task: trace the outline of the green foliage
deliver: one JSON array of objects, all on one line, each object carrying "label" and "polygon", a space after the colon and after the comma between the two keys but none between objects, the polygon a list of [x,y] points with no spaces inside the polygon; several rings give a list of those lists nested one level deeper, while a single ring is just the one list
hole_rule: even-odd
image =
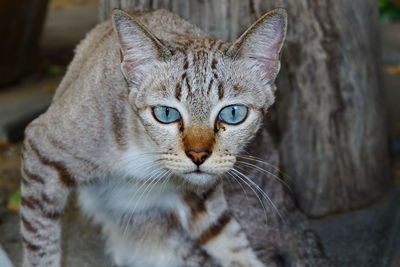
[{"label": "green foliage", "polygon": [[13,211],[17,212],[19,210],[19,206],[21,199],[21,192],[22,191],[18,190],[10,196],[8,200],[8,203],[7,208]]},{"label": "green foliage", "polygon": [[397,20],[400,20],[400,5],[394,3],[394,1],[390,0],[379,0],[379,4],[380,16],[381,21],[386,22]]},{"label": "green foliage", "polygon": [[50,65],[48,70],[50,74],[57,75],[64,74],[66,70],[67,69],[63,66],[57,65]]}]

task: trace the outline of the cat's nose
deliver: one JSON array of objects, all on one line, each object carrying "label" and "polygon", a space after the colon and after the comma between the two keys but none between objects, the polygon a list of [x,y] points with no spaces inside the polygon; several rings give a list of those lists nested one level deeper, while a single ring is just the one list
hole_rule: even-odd
[{"label": "cat's nose", "polygon": [[202,164],[211,154],[211,152],[207,150],[196,150],[190,149],[192,150],[186,150],[185,152],[188,157],[198,166]]}]

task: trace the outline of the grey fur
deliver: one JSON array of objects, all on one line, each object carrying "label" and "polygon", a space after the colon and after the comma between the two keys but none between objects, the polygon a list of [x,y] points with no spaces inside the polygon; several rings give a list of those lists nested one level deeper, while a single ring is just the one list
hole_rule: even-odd
[{"label": "grey fur", "polygon": [[[77,48],[76,54],[47,111],[27,127],[24,145],[22,175],[21,231],[24,242],[24,266],[59,266],[61,257],[60,244],[60,218],[70,191],[78,187],[83,210],[102,226],[108,241],[108,250],[116,264],[134,266],[263,266],[253,249],[254,238],[250,237],[250,243],[237,220],[230,215],[222,187],[223,174],[231,170],[236,162],[236,156],[255,135],[262,124],[263,115],[274,100],[274,80],[279,70],[279,57],[286,31],[286,12],[278,8],[263,16],[232,45],[206,36],[202,31],[176,15],[163,10],[137,14],[133,18],[123,11],[113,12],[113,20],[98,25]],[[238,126],[227,125],[216,119],[220,109],[231,104],[245,104],[249,111],[246,120]],[[161,105],[174,106],[182,115],[182,122],[167,125],[157,122],[152,114],[151,107]],[[199,169],[203,173],[191,173],[198,168],[184,152],[187,147],[205,147],[213,151]]]}]

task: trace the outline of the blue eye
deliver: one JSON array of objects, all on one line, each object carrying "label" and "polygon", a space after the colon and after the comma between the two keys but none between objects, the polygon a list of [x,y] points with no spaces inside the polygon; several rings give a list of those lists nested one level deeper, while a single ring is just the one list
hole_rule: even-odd
[{"label": "blue eye", "polygon": [[228,124],[230,124],[235,125],[240,123],[245,120],[248,110],[246,106],[240,105],[232,105],[226,107],[221,110],[218,116],[219,120],[220,120]]},{"label": "blue eye", "polygon": [[181,116],[178,110],[174,108],[165,106],[157,106],[153,108],[153,112],[154,116],[159,122],[166,123],[170,123],[175,122],[181,119]]}]

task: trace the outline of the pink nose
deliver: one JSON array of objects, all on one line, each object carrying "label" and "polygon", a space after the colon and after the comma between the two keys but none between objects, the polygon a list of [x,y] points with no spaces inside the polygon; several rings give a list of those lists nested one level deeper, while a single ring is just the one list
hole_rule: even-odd
[{"label": "pink nose", "polygon": [[185,152],[188,157],[198,166],[200,165],[210,156],[211,152],[207,150],[186,150]]}]

